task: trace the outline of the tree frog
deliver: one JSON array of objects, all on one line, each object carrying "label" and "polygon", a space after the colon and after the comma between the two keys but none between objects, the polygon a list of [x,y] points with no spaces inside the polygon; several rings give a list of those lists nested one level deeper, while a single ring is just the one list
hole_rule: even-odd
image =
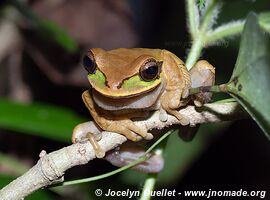
[{"label": "tree frog", "polygon": [[[138,141],[143,138],[149,140],[153,138],[153,135],[142,128],[136,126],[132,120],[136,118],[147,117],[149,111],[160,110],[160,121],[166,121],[169,114],[177,118],[183,127],[189,124],[189,120],[187,119],[178,112],[179,108],[186,105],[188,101],[189,90],[191,86],[191,77],[183,61],[174,54],[166,50],[158,49],[135,48],[131,49],[121,48],[108,51],[98,48],[92,48],[83,58],[83,65],[88,74],[88,79],[91,86],[91,90],[86,90],[82,95],[82,99],[89,110],[95,122],[101,130],[115,132],[126,136],[129,140]],[[100,134],[94,134],[90,131],[84,135],[89,140],[93,146],[97,157],[104,157],[105,154],[99,146],[97,142],[100,138]],[[80,142],[82,138],[79,132],[75,127],[72,138],[73,142]],[[204,65],[208,67],[211,65],[205,61]]]}]

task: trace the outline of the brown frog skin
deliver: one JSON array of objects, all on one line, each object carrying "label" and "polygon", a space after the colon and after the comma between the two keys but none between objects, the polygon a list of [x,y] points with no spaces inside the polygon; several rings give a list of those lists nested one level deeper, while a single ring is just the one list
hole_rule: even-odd
[{"label": "brown frog skin", "polygon": [[[125,136],[130,140],[134,141],[138,141],[142,138],[149,140],[153,138],[152,134],[134,124],[132,118],[147,117],[148,112],[154,110],[160,110],[160,121],[166,121],[168,114],[176,117],[183,126],[188,125],[189,121],[178,112],[179,108],[186,105],[188,101],[188,92],[191,86],[191,77],[182,60],[172,53],[166,50],[158,49],[149,49],[139,48],[129,49],[121,48],[108,51],[98,48],[92,48],[83,59],[83,64],[88,73],[88,79],[91,86],[90,90],[85,91],[82,95],[83,100],[98,127],[102,130],[119,133]],[[89,132],[85,135],[94,147],[97,157],[104,157],[105,153],[100,148],[97,142],[100,138],[100,135]],[[80,142],[77,138],[77,131],[75,127],[72,138],[73,142]]]}]

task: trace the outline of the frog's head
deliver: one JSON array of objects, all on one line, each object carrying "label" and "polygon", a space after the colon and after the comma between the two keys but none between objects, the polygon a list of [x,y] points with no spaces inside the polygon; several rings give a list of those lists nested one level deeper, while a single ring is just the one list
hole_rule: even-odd
[{"label": "frog's head", "polygon": [[160,55],[160,51],[158,50],[154,51],[149,49],[126,49],[122,48],[109,51],[104,50],[99,48],[94,48],[89,51],[88,54],[83,57],[83,64],[88,73],[88,79],[93,89],[105,96],[113,98],[125,98],[142,94],[150,91],[157,87],[161,82],[162,70],[161,72],[162,63],[159,59]]}]

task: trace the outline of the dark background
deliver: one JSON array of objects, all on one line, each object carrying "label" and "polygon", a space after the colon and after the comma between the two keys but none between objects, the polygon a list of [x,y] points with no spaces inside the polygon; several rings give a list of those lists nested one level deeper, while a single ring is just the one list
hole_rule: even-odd
[{"label": "dark background", "polygon": [[[0,83],[0,90],[1,98],[7,98],[24,103],[41,102],[67,108],[84,117],[90,119],[89,115],[81,100],[81,94],[88,86],[86,75],[80,63],[81,56],[88,48],[97,47],[108,49],[120,47],[131,47],[164,48],[173,52],[185,61],[191,45],[186,23],[186,17],[184,1],[171,0],[167,1],[155,0],[138,0],[120,1],[104,0],[100,1],[94,0],[89,1],[85,0],[71,1],[65,0],[58,4],[43,0],[38,1],[29,1],[27,7],[39,16],[53,21],[68,32],[75,40],[79,46],[78,51],[70,52],[46,38],[46,33],[41,34],[31,28],[31,20],[27,19],[15,20],[14,24],[19,31],[21,44],[12,46],[5,59],[1,60]],[[174,175],[173,180],[167,180],[163,177],[158,184],[158,188],[164,187],[180,191],[197,189],[258,190],[265,190],[269,192],[270,178],[270,146],[268,140],[255,122],[251,118],[228,123],[218,128],[213,132],[211,127],[204,126],[203,131],[199,132],[202,136],[194,140],[203,140],[204,145],[196,155],[191,156],[187,163],[182,163],[187,167]],[[0,151],[13,156],[30,166],[34,164],[40,151],[45,148],[48,153],[70,144],[67,142],[58,142],[38,136],[2,128],[0,132]],[[216,84],[224,83],[229,79],[237,57],[240,36],[236,36],[223,42],[218,46],[204,49],[201,57],[207,60],[216,67]],[[75,192],[72,187],[67,187],[68,197],[57,192],[47,191],[52,199],[84,199],[89,195],[95,198],[93,190],[97,188],[131,188],[135,190],[142,187],[143,180],[132,179],[131,172],[88,184],[77,186]],[[269,11],[270,6],[268,0],[254,1],[245,1],[223,1],[223,6],[215,26],[233,20],[244,19],[250,11],[260,12]],[[65,176],[67,180],[92,176],[110,171],[116,168],[102,160],[96,160],[87,165],[76,167],[68,171]],[[22,62],[15,66],[9,63],[19,54]],[[0,174],[12,174],[8,169],[2,168],[0,163]],[[1,20],[7,19],[6,13],[13,12],[9,10],[1,13]],[[2,11],[8,6],[13,7],[6,2],[2,2]],[[225,97],[216,95],[216,100]],[[182,148],[178,155],[187,149]],[[197,145],[191,141],[189,145]],[[270,199],[269,193],[265,198]],[[15,79],[19,81],[11,82]],[[176,146],[175,151],[179,151]]]}]

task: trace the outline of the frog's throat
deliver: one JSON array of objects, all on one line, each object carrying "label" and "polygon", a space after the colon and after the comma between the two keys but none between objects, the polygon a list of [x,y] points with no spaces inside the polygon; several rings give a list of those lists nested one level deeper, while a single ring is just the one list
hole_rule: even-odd
[{"label": "frog's throat", "polygon": [[141,109],[145,109],[152,110],[149,108],[154,108],[157,103],[160,96],[163,92],[165,87],[165,84],[163,80],[156,88],[152,90],[140,95],[127,98],[117,99],[109,97],[107,97],[99,93],[94,90],[92,92],[93,99],[96,104],[100,107],[105,110],[114,111],[124,110]]}]

